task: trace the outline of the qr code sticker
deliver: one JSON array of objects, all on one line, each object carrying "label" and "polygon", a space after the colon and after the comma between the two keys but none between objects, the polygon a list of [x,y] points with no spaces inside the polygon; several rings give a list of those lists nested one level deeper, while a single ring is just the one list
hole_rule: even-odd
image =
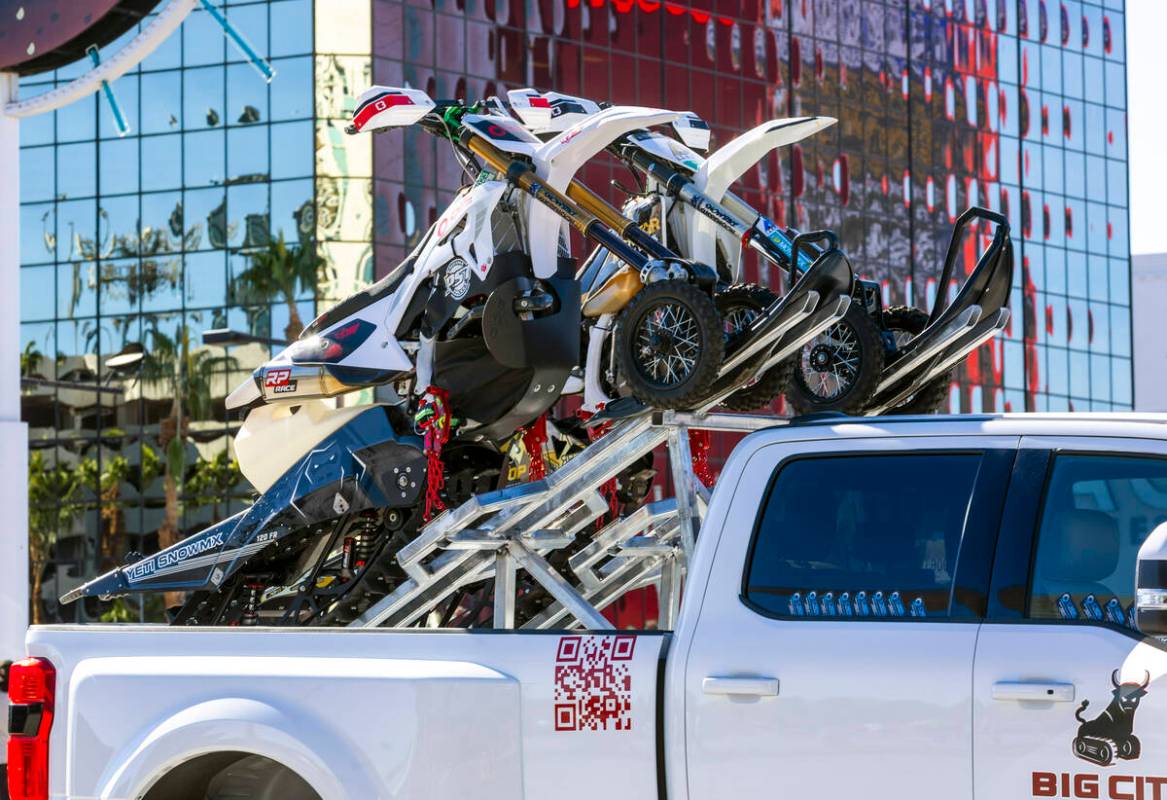
[{"label": "qr code sticker", "polygon": [[614,636],[565,636],[560,639],[556,655],[554,705],[555,731],[587,731],[630,730],[632,725],[631,662],[636,641],[633,635]]}]

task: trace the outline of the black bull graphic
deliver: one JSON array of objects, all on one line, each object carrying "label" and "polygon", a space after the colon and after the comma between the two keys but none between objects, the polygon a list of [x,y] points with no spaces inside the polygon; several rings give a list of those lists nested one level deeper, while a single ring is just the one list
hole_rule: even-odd
[{"label": "black bull graphic", "polygon": [[1139,757],[1141,749],[1140,741],[1133,733],[1134,715],[1142,698],[1147,694],[1147,688],[1150,682],[1150,673],[1145,671],[1145,677],[1141,683],[1128,682],[1119,683],[1117,669],[1111,675],[1113,688],[1112,699],[1104,711],[1093,719],[1085,719],[1083,714],[1089,705],[1089,700],[1084,700],[1075,715],[1080,724],[1073,746],[1075,754],[1084,760],[1103,766],[1110,766],[1116,757],[1125,760],[1132,760]]}]

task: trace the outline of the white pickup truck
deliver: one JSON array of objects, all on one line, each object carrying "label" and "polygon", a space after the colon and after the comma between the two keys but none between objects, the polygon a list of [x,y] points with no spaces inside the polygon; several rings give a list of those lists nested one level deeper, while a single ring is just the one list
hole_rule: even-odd
[{"label": "white pickup truck", "polygon": [[34,626],[11,678],[10,779],[14,798],[279,798],[283,800],[401,798],[691,798],[894,798],[898,800],[1052,798],[1167,800],[1167,674],[1165,527],[1148,536],[1167,516],[1167,416],[1017,416],[817,421],[782,425],[750,435],[733,452],[712,495],[689,568],[681,611],[674,631],[552,631],[192,629],[140,626]]}]

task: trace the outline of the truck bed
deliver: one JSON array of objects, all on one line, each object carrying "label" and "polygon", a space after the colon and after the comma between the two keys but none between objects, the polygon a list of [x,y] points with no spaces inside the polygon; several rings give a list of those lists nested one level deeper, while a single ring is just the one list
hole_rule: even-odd
[{"label": "truck bed", "polygon": [[579,763],[598,774],[618,775],[627,796],[650,797],[657,795],[657,668],[668,639],[662,634],[481,633],[452,630],[207,629],[90,625],[34,627],[29,634],[29,654],[49,658],[57,669],[57,707],[51,735],[53,786],[65,787],[66,797],[140,798],[158,777],[190,755],[190,742],[264,755],[297,770],[324,799],[348,797],[507,798],[523,797],[594,798],[596,786],[589,781],[564,780]]}]

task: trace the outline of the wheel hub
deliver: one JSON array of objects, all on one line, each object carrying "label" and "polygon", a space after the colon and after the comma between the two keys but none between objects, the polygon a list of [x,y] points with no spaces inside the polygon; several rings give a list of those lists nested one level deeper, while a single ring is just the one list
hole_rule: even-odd
[{"label": "wheel hub", "polygon": [[837,354],[836,349],[825,344],[820,344],[813,347],[810,357],[810,361],[813,368],[817,371],[825,371],[830,369],[837,359]]}]

